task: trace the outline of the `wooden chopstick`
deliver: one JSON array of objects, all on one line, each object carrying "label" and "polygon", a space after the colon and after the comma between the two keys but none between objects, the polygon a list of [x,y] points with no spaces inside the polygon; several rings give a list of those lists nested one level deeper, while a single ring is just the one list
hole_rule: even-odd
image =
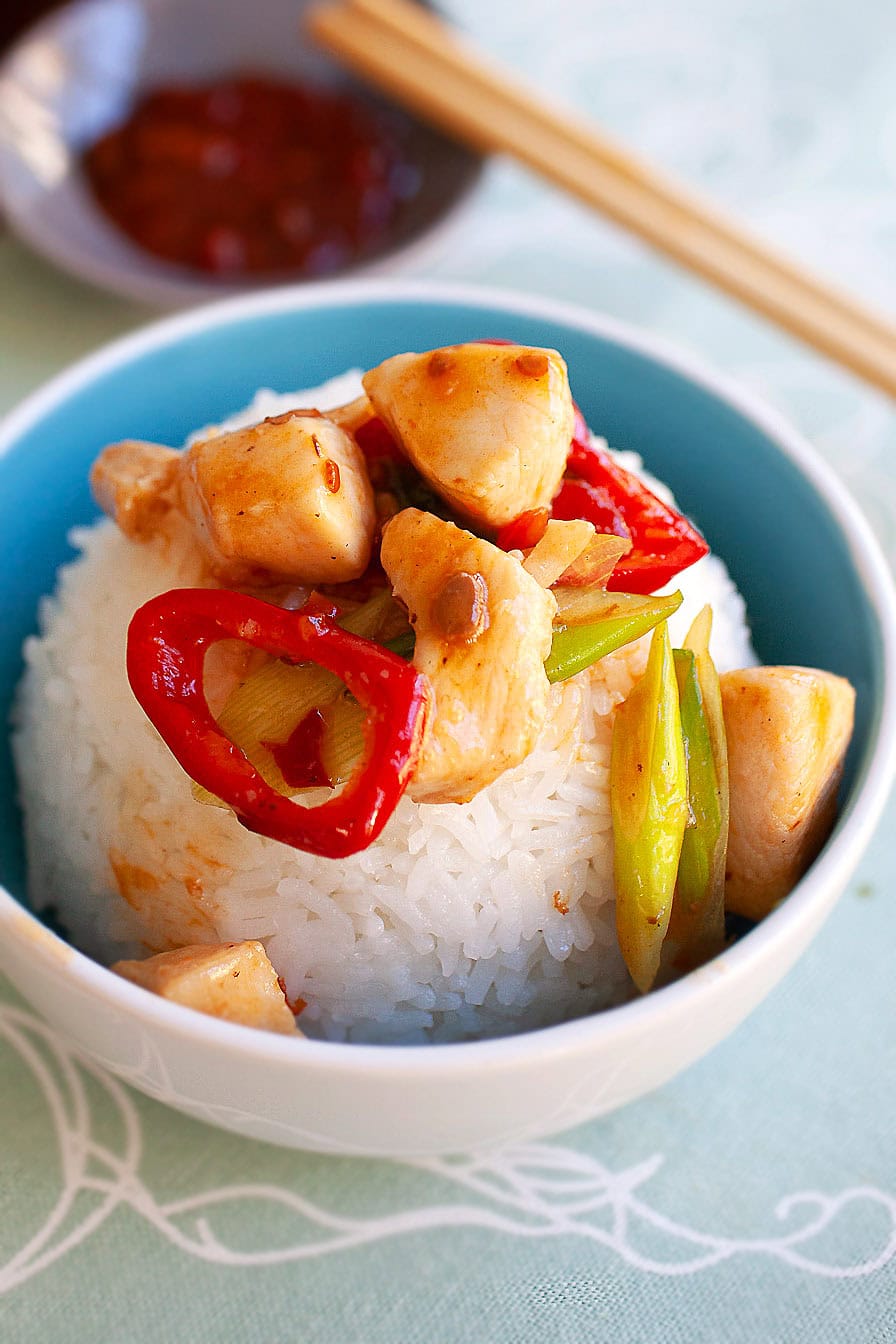
[{"label": "wooden chopstick", "polygon": [[[701,228],[710,227],[740,250],[790,278],[797,277],[844,312],[857,313],[856,301],[802,269],[793,260],[778,255],[710,204],[637,158],[581,119],[535,99],[521,86],[468,50],[464,50],[454,33],[420,5],[402,0],[350,0],[351,7],[372,17],[395,34],[413,41],[418,48],[445,55],[445,42],[455,47],[449,58],[456,69],[462,61],[465,74],[481,92],[495,92],[523,118],[538,117],[558,135],[569,139],[590,155],[597,157],[623,179],[647,192],[661,204]],[[868,321],[892,340],[896,337],[895,327],[874,313],[862,312],[862,321]]]},{"label": "wooden chopstick", "polygon": [[896,326],[764,244],[703,200],[642,163],[589,124],[533,98],[525,89],[472,52],[440,20],[408,0],[332,0],[310,9],[306,23],[313,37],[353,68],[425,118],[482,152],[507,152],[598,209],[669,256],[877,386],[896,397]]}]

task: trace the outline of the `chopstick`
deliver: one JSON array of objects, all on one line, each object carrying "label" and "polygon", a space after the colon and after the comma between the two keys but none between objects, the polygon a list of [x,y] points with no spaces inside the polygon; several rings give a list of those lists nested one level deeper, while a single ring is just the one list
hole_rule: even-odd
[{"label": "chopstick", "polygon": [[524,87],[474,53],[451,29],[412,0],[329,0],[308,10],[306,25],[314,38],[348,65],[427,120],[481,152],[508,153],[613,219],[660,251],[863,378],[896,397],[896,325],[780,254],[708,203],[644,163],[586,121],[532,97]]}]

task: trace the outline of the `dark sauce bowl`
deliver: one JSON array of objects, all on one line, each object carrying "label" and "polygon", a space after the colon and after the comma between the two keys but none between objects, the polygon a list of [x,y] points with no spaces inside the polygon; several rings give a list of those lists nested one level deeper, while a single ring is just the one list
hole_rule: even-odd
[{"label": "dark sauce bowl", "polygon": [[[114,292],[161,306],[178,306],[258,287],[344,274],[402,271],[447,241],[447,232],[480,179],[482,159],[385,102],[353,80],[303,35],[303,14],[308,0],[259,0],[251,6],[211,0],[77,0],[45,18],[21,38],[0,67],[0,202],[11,227],[28,245],[68,271]],[[135,244],[98,205],[83,168],[85,151],[124,123],[147,91],[174,86],[194,88],[245,74],[358,99],[375,120],[384,117],[398,128],[409,159],[419,172],[419,183],[381,232],[319,266],[251,269],[221,274],[165,260]]]}]

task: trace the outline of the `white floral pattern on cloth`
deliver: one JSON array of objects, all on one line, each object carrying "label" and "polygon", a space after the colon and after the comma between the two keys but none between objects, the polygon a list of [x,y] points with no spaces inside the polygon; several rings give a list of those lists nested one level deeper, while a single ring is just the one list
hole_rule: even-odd
[{"label": "white floral pattern on cloth", "polygon": [[[739,1239],[710,1235],[670,1217],[646,1201],[644,1190],[664,1161],[658,1154],[617,1172],[591,1157],[558,1143],[522,1144],[487,1153],[401,1162],[450,1188],[455,1198],[360,1218],[338,1213],[296,1191],[269,1184],[230,1183],[164,1202],[157,1198],[140,1171],[144,1135],[134,1099],[119,1082],[60,1042],[53,1031],[34,1015],[11,1004],[0,1004],[0,1038],[31,1072],[53,1120],[61,1177],[59,1194],[41,1226],[0,1268],[0,1295],[26,1283],[90,1237],[120,1205],[127,1205],[180,1252],[215,1264],[249,1267],[290,1263],[429,1230],[469,1226],[516,1238],[577,1237],[597,1243],[637,1270],[654,1275],[677,1276],[693,1274],[739,1256],[770,1256],[800,1271],[833,1279],[869,1276],[896,1258],[896,1196],[866,1185],[831,1194],[800,1190],[780,1200],[773,1211],[775,1221],[791,1225],[779,1234]],[[843,1212],[863,1206],[884,1212],[884,1225],[868,1225],[867,1246],[849,1264],[833,1264],[813,1253],[813,1246]],[[216,1212],[236,1203],[252,1211],[258,1247],[246,1251],[229,1244],[216,1232]],[[97,1138],[89,1079],[98,1084],[104,1106],[115,1109],[122,1135],[116,1147]],[[265,1210],[288,1214],[295,1225],[295,1243],[265,1247]],[[646,1231],[658,1236],[666,1251],[662,1256],[639,1249],[639,1235]]]}]

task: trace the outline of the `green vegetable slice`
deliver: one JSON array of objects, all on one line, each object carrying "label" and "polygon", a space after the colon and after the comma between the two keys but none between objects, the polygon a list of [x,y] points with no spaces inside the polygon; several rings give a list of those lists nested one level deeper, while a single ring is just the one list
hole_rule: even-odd
[{"label": "green vegetable slice", "polygon": [[408,630],[402,634],[386,642],[386,648],[404,658],[412,659],[415,647],[415,634],[413,630]]},{"label": "green vegetable slice", "polygon": [[[275,660],[265,664],[232,692],[218,718],[219,725],[228,738],[240,747],[268,784],[283,794],[295,792],[288,787],[270,749],[263,743],[285,741],[300,722],[313,710],[325,707],[338,697],[345,687],[338,677],[314,664],[292,665]],[[194,782],[191,790],[196,800],[209,805],[226,806],[213,794]]]},{"label": "green vegetable slice", "polygon": [[663,942],[669,922],[682,842],[688,819],[687,773],[676,676],[667,624],[664,620],[654,631],[646,671],[616,712],[611,746],[610,793],[613,830],[617,933],[622,954],[633,980],[642,993],[650,989],[659,969]]},{"label": "green vegetable slice", "polygon": [[682,594],[677,592],[671,595],[645,598],[616,594],[604,594],[611,601],[606,604],[604,617],[589,624],[572,624],[555,630],[550,654],[545,663],[545,670],[551,683],[565,680],[588,667],[611,652],[632,642],[664,621],[682,604]]},{"label": "green vegetable slice", "polygon": [[695,653],[689,649],[675,649],[673,654],[678,684],[682,729],[687,765],[689,822],[684,834],[668,935],[668,946],[676,969],[690,969],[717,954],[724,944],[724,846],[720,846],[723,829],[722,800]]},{"label": "green vegetable slice", "polygon": [[[684,652],[692,655],[695,681],[699,692],[702,726],[695,729],[694,765],[689,758],[689,770],[692,777],[690,806],[698,824],[686,834],[679,873],[679,887],[673,905],[670,940],[677,945],[674,962],[681,969],[689,969],[719,953],[724,945],[724,890],[729,821],[729,790],[727,746],[718,673],[709,651],[712,617],[711,607],[705,606],[694,620],[686,638]],[[683,722],[686,708],[682,697]]]},{"label": "green vegetable slice", "polygon": [[[558,585],[552,589],[557,605],[557,613],[554,620],[555,627],[560,628],[594,623],[601,620],[636,614],[645,608],[668,600],[661,596],[609,592],[601,586],[578,587],[563,585]],[[680,595],[676,593],[674,597],[680,599]]]}]

